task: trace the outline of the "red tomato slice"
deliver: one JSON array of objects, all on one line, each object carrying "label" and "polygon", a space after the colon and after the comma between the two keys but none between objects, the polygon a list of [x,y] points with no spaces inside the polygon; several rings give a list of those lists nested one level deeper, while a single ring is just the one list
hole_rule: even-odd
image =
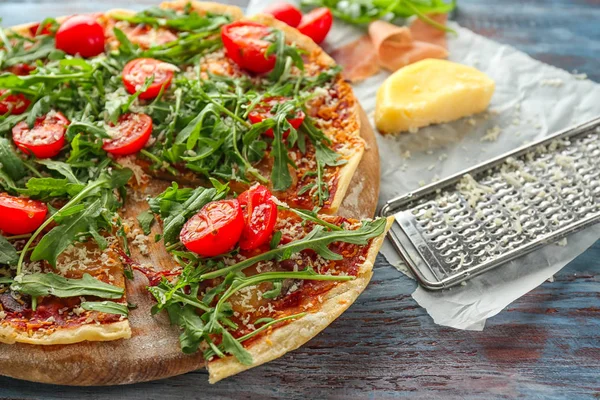
[{"label": "red tomato slice", "polygon": [[78,54],[83,57],[92,57],[104,52],[105,44],[104,28],[96,20],[93,16],[87,15],[76,15],[67,19],[61,24],[56,33],[56,48],[61,50],[71,55]]},{"label": "red tomato slice", "polygon": [[277,207],[272,198],[271,192],[264,185],[257,185],[239,195],[238,200],[242,208],[245,223],[240,242],[240,248],[244,250],[251,250],[256,248],[269,241],[275,226],[277,219]]},{"label": "red tomato slice", "polygon": [[[26,111],[30,104],[30,101],[22,94],[9,94],[8,96],[0,100],[0,115],[3,115],[9,113],[14,115],[21,114]],[[7,91],[0,89],[0,96],[4,95]]]},{"label": "red tomato slice", "polygon": [[285,2],[277,3],[270,5],[263,11],[265,14],[269,14],[273,15],[276,19],[281,21],[292,27],[297,27],[302,19],[302,14],[300,10],[293,5]]},{"label": "red tomato slice", "polygon": [[109,153],[120,156],[130,155],[139,152],[146,144],[151,136],[153,125],[151,117],[146,114],[140,113],[128,113],[120,116],[116,129],[116,135],[112,138],[104,141],[103,149]]},{"label": "red tomato slice", "polygon": [[238,200],[222,200],[211,202],[207,204],[194,216],[185,223],[180,234],[180,238],[182,242],[187,249],[204,257],[213,257],[227,252],[233,249],[240,238],[244,225],[244,221]]},{"label": "red tomato slice", "polygon": [[51,115],[49,114],[37,118],[31,130],[25,121],[22,121],[13,127],[12,132],[14,142],[18,148],[26,154],[31,154],[40,159],[54,157],[59,153],[65,144],[65,135],[67,127],[70,122],[62,113],[56,112]]},{"label": "red tomato slice", "polygon": [[309,37],[316,43],[319,44],[325,40],[325,38],[330,30],[333,22],[333,17],[331,12],[328,8],[322,7],[313,10],[303,16],[302,20],[297,28],[300,32]]},{"label": "red tomato slice", "polygon": [[140,99],[152,99],[157,97],[162,87],[165,86],[165,91],[170,85],[174,74],[172,65],[152,58],[139,58],[131,61],[126,64],[123,70],[122,77],[123,82],[126,89],[130,94],[133,94],[142,87],[146,79],[154,75],[154,80],[147,90],[138,95]]},{"label": "red tomato slice", "polygon": [[[283,97],[273,97],[264,99],[261,103],[257,104],[253,110],[247,115],[252,124],[256,124],[274,116],[271,112],[272,108],[277,103],[282,103],[289,99]],[[287,121],[291,124],[294,129],[298,129],[301,125],[305,118],[305,113],[301,110],[296,110],[294,117],[288,117]],[[274,138],[274,133],[271,128],[264,132],[264,134],[269,137]],[[290,131],[288,130],[282,134],[284,139],[289,135]]]},{"label": "red tomato slice", "polygon": [[248,21],[237,21],[222,27],[221,36],[227,55],[237,64],[242,68],[255,73],[265,73],[273,69],[275,65],[276,58],[273,54],[266,58],[266,52],[271,43],[263,38],[271,33],[270,27],[254,22]]},{"label": "red tomato slice", "polygon": [[47,212],[47,207],[43,202],[26,198],[16,197],[4,193],[0,193],[0,231],[13,235],[18,235],[30,233],[36,230],[44,222]]}]

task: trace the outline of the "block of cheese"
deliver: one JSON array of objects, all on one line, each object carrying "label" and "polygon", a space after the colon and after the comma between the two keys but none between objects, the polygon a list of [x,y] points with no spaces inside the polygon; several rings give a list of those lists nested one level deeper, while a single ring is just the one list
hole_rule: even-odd
[{"label": "block of cheese", "polygon": [[400,69],[390,76],[378,90],[375,115],[376,128],[382,133],[395,133],[412,130],[432,124],[451,121],[483,111],[488,107],[495,88],[495,83],[488,76],[474,68],[445,60],[433,59],[426,59]]}]

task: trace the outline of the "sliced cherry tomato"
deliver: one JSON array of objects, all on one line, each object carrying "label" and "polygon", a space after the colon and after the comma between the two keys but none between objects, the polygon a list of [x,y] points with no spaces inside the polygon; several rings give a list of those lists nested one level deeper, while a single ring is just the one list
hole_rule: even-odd
[{"label": "sliced cherry tomato", "polygon": [[12,131],[13,137],[13,141],[20,150],[27,154],[31,154],[40,159],[53,157],[57,155],[65,144],[65,132],[70,122],[61,112],[56,112],[51,115],[49,114],[37,118],[31,129],[24,120],[13,127]]},{"label": "sliced cherry tomato", "polygon": [[73,55],[78,54],[83,57],[92,57],[98,55],[104,51],[105,47],[105,40],[104,29],[93,16],[87,15],[76,15],[67,19],[61,24],[56,33],[56,48],[62,50],[68,54]]},{"label": "sliced cherry tomato", "polygon": [[273,15],[276,19],[281,21],[292,27],[296,27],[299,25],[302,18],[302,14],[300,10],[293,5],[285,2],[281,2],[279,3],[275,3],[268,7],[262,12]]},{"label": "sliced cherry tomato", "polygon": [[48,211],[47,207],[43,202],[26,198],[16,197],[10,195],[6,193],[0,193],[0,230],[5,233],[14,235],[18,235],[30,233],[36,230],[44,221]]},{"label": "sliced cherry tomato", "polygon": [[[30,106],[30,101],[22,94],[10,94],[4,98],[0,102],[0,116],[8,113],[15,115],[21,114]],[[7,91],[0,89],[0,96],[3,96]]]},{"label": "sliced cherry tomato", "polygon": [[118,123],[115,128],[116,134],[110,139],[104,141],[103,149],[109,153],[120,156],[130,155],[139,152],[145,146],[151,136],[153,125],[151,117],[146,114],[140,113],[128,113],[120,116]]},{"label": "sliced cherry tomato", "polygon": [[180,235],[180,239],[187,249],[204,257],[213,257],[227,252],[233,249],[240,238],[244,225],[244,221],[241,208],[238,200],[221,200],[211,202],[207,204],[194,216],[186,222],[181,231]]},{"label": "sliced cherry tomato", "polygon": [[277,219],[277,206],[273,200],[271,192],[264,185],[257,185],[242,193],[238,198],[238,200],[242,208],[245,223],[240,242],[240,248],[244,250],[251,250],[256,248],[269,241],[275,226]]},{"label": "sliced cherry tomato", "polygon": [[255,73],[265,73],[273,69],[275,65],[276,57],[273,55],[266,57],[266,52],[271,43],[263,39],[272,32],[270,28],[259,23],[248,21],[237,21],[222,27],[221,36],[227,55],[237,64],[242,68]]},{"label": "sliced cherry tomato", "polygon": [[[248,118],[252,124],[256,124],[274,116],[271,111],[274,106],[278,103],[282,103],[289,99],[282,97],[272,97],[265,99],[260,103],[255,106],[253,110],[249,113]],[[305,113],[301,110],[296,110],[294,117],[288,117],[287,121],[291,124],[294,129],[298,129],[301,125],[305,118]],[[274,138],[274,133],[271,128],[264,132],[264,134],[269,137]],[[283,135],[283,138],[287,138],[290,132],[288,129]]]},{"label": "sliced cherry tomato", "polygon": [[330,30],[333,22],[333,17],[331,11],[325,7],[317,8],[304,15],[297,29],[305,35],[311,38],[315,43],[319,44],[325,40],[325,38]]},{"label": "sliced cherry tomato", "polygon": [[152,99],[157,97],[163,86],[167,89],[170,85],[174,74],[172,65],[152,58],[139,58],[131,61],[126,64],[123,70],[122,77],[123,82],[126,89],[132,95],[143,86],[147,78],[154,76],[154,81],[150,85],[146,91],[142,92],[139,96],[140,99]]}]

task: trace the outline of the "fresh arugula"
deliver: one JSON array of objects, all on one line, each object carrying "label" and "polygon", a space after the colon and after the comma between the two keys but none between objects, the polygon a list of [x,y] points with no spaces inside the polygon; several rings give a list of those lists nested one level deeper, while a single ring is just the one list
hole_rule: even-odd
[{"label": "fresh arugula", "polygon": [[94,311],[111,314],[115,314],[119,315],[128,316],[129,312],[127,305],[110,301],[90,302],[86,301],[81,303],[80,306],[82,309],[90,311]]},{"label": "fresh arugula", "polygon": [[364,0],[356,1],[334,0],[302,0],[301,3],[303,7],[325,7],[329,8],[334,16],[348,23],[359,25],[364,25],[376,20],[381,19],[391,20],[416,16],[425,22],[437,28],[445,31],[454,32],[454,30],[438,23],[427,16],[430,14],[436,14],[447,13],[453,10],[456,6],[456,0],[452,0],[448,2],[445,0]]},{"label": "fresh arugula", "polygon": [[0,264],[7,265],[16,265],[18,261],[19,257],[18,253],[14,247],[7,239],[0,235]]},{"label": "fresh arugula", "polygon": [[52,273],[35,273],[26,275],[17,275],[14,279],[11,289],[17,292],[35,297],[39,297],[51,295],[62,298],[82,296],[92,296],[109,299],[117,299],[122,297],[124,293],[124,289],[106,283],[94,278],[87,273],[83,275],[81,279],[71,279]]},{"label": "fresh arugula", "polygon": [[57,257],[78,238],[91,232],[97,232],[100,227],[110,232],[113,225],[112,221],[121,202],[115,197],[114,189],[123,187],[131,177],[132,171],[128,169],[122,169],[109,172],[102,172],[98,179],[91,181],[55,213],[45,220],[43,224],[34,232],[26,243],[21,253],[17,266],[17,275],[21,272],[22,266],[29,249],[36,241],[43,231],[53,222],[59,224],[43,235],[43,236],[35,246],[30,257],[31,261],[47,260],[52,266],[56,266]]}]

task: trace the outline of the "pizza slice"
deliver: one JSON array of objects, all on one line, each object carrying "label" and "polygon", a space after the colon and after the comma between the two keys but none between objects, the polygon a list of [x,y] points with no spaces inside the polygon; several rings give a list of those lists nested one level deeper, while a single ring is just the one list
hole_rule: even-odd
[{"label": "pizza slice", "polygon": [[57,259],[56,270],[44,262],[26,262],[23,266],[22,275],[15,276],[7,273],[0,280],[0,342],[9,344],[22,343],[41,345],[70,344],[85,341],[103,341],[130,338],[131,330],[127,318],[128,310],[125,292],[125,281],[122,264],[118,252],[112,245],[102,250],[94,243],[78,243],[67,248]]},{"label": "pizza slice", "polygon": [[[117,227],[120,223],[116,211],[122,204],[121,191],[131,176],[130,170],[109,171],[107,162],[101,163],[97,170],[72,168],[69,164],[51,160],[38,160],[35,165],[20,156],[7,140],[2,138],[0,142],[2,161],[0,168],[0,185],[4,190],[0,196],[0,343],[66,344],[89,340],[112,340],[129,337],[131,333],[127,319],[128,310],[125,295],[125,283],[123,266],[118,256]],[[47,128],[42,125],[37,128],[41,131]]]},{"label": "pizza slice", "polygon": [[255,185],[235,199],[226,198],[227,189],[224,185],[212,188],[180,189],[175,185],[150,201],[150,206],[162,223],[165,245],[177,263],[169,272],[159,272],[160,279],[151,279],[149,289],[157,301],[154,311],[166,310],[173,324],[178,325],[182,331],[180,338],[182,352],[189,353],[203,350],[212,383],[249,368],[265,363],[301,346],[326,327],[353,303],[370,281],[374,261],[391,221],[383,218],[361,221],[340,217],[319,215],[292,208],[274,198],[265,186]]}]

